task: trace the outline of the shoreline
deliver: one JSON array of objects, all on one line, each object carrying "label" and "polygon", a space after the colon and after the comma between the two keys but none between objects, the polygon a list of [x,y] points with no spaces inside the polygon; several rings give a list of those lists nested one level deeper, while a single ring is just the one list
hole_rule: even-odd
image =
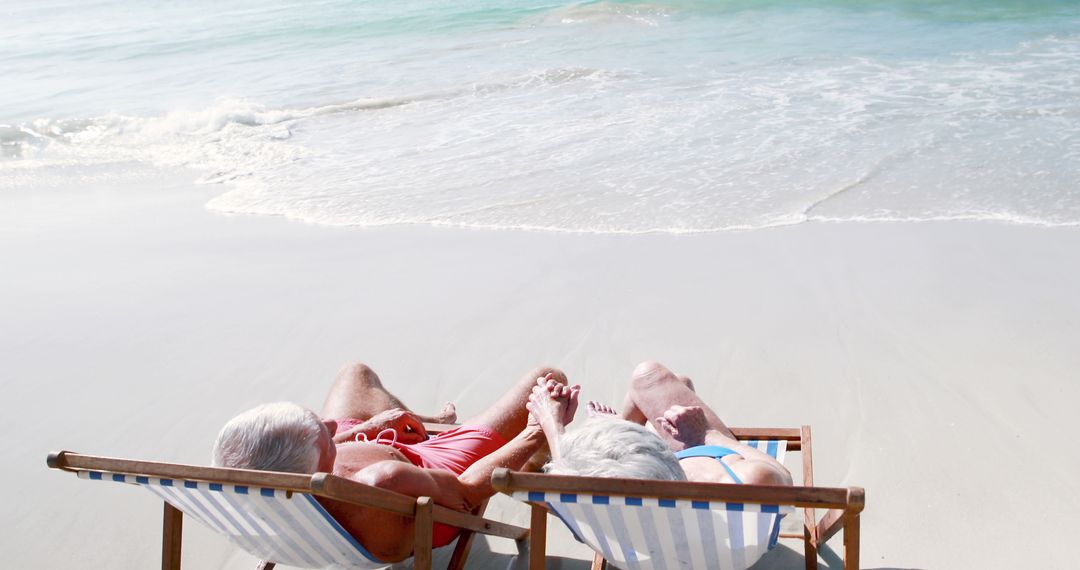
[{"label": "shoreline", "polygon": [[[868,496],[863,525],[864,567],[1065,566],[1072,560],[1067,551],[986,552],[985,542],[1066,538],[1061,522],[1078,506],[1068,486],[1080,454],[1041,455],[1045,436],[1071,423],[1070,402],[1077,401],[1075,340],[1080,337],[1080,269],[1073,260],[1080,243],[1080,228],[1051,228],[983,222],[837,224],[810,223],[751,231],[692,234],[587,234],[408,226],[372,228],[332,227],[261,216],[217,214],[204,205],[220,188],[195,186],[179,174],[139,188],[114,188],[110,181],[0,195],[0,260],[10,272],[0,291],[7,326],[1,330],[12,413],[3,421],[14,440],[15,466],[4,482],[27,489],[1,517],[14,545],[0,559],[15,567],[55,565],[79,557],[89,567],[143,567],[157,563],[159,503],[128,489],[97,486],[46,471],[42,459],[52,449],[205,464],[215,432],[230,415],[260,402],[287,399],[318,408],[337,367],[352,359],[366,360],[404,401],[421,412],[453,399],[463,419],[479,411],[502,386],[538,364],[557,365],[585,387],[589,398],[619,403],[634,363],[654,358],[693,378],[702,396],[731,425],[813,426],[818,484],[865,486]],[[192,523],[185,539],[185,564],[202,568],[246,568],[253,561]],[[570,568],[592,556],[554,523],[548,549]],[[801,556],[779,549],[760,562],[760,568],[802,568]],[[489,515],[518,522],[525,510],[494,500]],[[509,545],[478,542],[472,563],[502,554]],[[1027,520],[1018,530],[984,523],[1002,511]],[[1024,465],[1004,468],[1002,449],[1030,459]],[[1021,497],[994,493],[1001,488],[1026,489]]]}]

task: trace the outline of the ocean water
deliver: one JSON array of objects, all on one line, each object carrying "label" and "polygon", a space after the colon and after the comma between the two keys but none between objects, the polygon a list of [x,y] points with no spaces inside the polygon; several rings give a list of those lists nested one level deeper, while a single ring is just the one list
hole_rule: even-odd
[{"label": "ocean water", "polygon": [[583,232],[693,232],[749,229],[816,221],[853,222],[977,219],[1040,225],[1080,225],[1080,2],[1044,0],[678,0],[653,2],[489,0],[249,1],[216,2],[3,0],[0,14],[0,192],[37,191],[51,185],[75,187],[88,176],[118,181],[138,171],[148,193],[155,169],[190,167],[201,183],[221,186],[207,208],[227,213],[275,215],[332,225],[428,224]]}]

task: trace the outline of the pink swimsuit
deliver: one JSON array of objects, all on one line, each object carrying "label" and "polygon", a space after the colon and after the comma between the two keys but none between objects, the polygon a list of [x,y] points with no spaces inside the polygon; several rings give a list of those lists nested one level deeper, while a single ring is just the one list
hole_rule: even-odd
[{"label": "pink swimsuit", "polygon": [[[408,461],[419,467],[444,470],[459,475],[475,462],[503,446],[507,442],[500,434],[484,426],[475,425],[471,426],[461,426],[418,443],[408,444],[397,442],[395,433],[388,429],[369,442],[390,446],[402,453]],[[460,532],[459,528],[436,524],[433,531],[433,547],[445,546],[454,540]],[[344,432],[364,422],[353,418],[336,419],[338,432]]]}]

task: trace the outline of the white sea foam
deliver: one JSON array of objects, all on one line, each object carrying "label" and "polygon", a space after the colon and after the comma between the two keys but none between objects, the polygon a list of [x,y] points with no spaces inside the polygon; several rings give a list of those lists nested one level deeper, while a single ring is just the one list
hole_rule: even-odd
[{"label": "white sea foam", "polygon": [[[207,207],[220,212],[273,215],[329,225],[418,224],[604,233],[699,232],[754,229],[814,221],[870,222],[975,219],[1039,225],[1076,225],[1080,213],[1080,33],[1045,33],[978,49],[956,41],[949,50],[898,43],[878,49],[874,42],[900,42],[893,37],[907,32],[882,15],[769,9],[754,13],[776,34],[749,34],[748,20],[737,10],[713,19],[696,13],[696,4],[624,4],[601,2],[532,11],[482,32],[390,44],[376,37],[380,49],[294,67],[290,84],[267,89],[268,97],[221,97],[211,104],[180,105],[163,112],[107,112],[84,118],[29,119],[0,125],[0,189],[24,186],[70,167],[143,164],[197,169],[202,183],[224,185]],[[854,24],[869,27],[852,40]],[[638,32],[612,23],[631,22]],[[892,54],[902,44],[905,57]]]},{"label": "white sea foam", "polygon": [[661,4],[650,4],[646,3],[632,4],[624,4],[606,1],[591,3],[582,3],[558,8],[544,14],[537,20],[546,23],[601,25],[617,23],[631,23],[654,27],[660,25],[664,19],[669,17],[676,11],[673,7]]}]

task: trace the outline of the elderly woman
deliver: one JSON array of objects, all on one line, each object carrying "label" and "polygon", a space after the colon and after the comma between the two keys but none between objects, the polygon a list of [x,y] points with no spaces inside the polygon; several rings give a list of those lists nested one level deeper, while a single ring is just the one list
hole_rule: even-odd
[{"label": "elderly woman", "polygon": [[533,390],[527,405],[532,421],[539,424],[548,440],[553,460],[546,469],[550,473],[743,484],[792,485],[791,475],[784,466],[763,452],[738,442],[724,423],[694,392],[692,382],[687,378],[678,376],[659,363],[645,362],[635,368],[622,413],[595,402],[589,402],[588,409],[591,418],[582,429],[565,434],[565,425],[572,419],[577,406],[577,394],[564,386],[549,382],[539,383]]}]

